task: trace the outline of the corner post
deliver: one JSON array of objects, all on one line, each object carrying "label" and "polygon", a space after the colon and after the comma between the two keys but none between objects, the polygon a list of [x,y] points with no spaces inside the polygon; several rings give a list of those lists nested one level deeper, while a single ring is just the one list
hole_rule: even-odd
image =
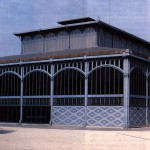
[{"label": "corner post", "polygon": [[[86,128],[87,122],[87,110],[88,96],[88,76],[89,68],[89,64],[86,60],[85,63],[85,121],[84,125]],[[85,55],[85,57],[86,57],[86,56]]]},{"label": "corner post", "polygon": [[20,117],[19,124],[21,125],[23,118],[23,91],[24,85],[23,87],[24,81],[24,67],[21,67],[21,89],[20,102]]},{"label": "corner post", "polygon": [[50,119],[49,124],[52,125],[52,111],[53,103],[54,89],[54,66],[55,65],[51,64],[51,81],[50,94]]},{"label": "corner post", "polygon": [[130,94],[130,63],[128,58],[124,58],[123,63],[124,77],[124,86],[123,90],[124,96],[124,128],[129,128],[129,108]]}]

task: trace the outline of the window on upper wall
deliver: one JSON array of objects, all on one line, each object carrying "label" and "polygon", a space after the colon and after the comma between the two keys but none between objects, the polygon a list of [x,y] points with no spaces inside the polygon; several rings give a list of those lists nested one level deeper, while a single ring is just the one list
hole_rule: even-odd
[{"label": "window on upper wall", "polygon": [[86,28],[83,33],[83,47],[85,48],[98,46],[97,41],[97,33],[94,28]]},{"label": "window on upper wall", "polygon": [[46,35],[45,40],[44,47],[44,51],[56,51],[56,35],[54,33],[50,33]]},{"label": "window on upper wall", "polygon": [[66,31],[62,31],[58,33],[57,38],[57,42],[56,40],[57,44],[56,42],[57,47],[56,45],[56,50],[62,50],[69,49],[69,36],[67,32]]},{"label": "window on upper wall", "polygon": [[83,36],[80,30],[78,29],[74,30],[70,33],[70,49],[78,49],[83,48],[83,44],[82,39],[83,41]]},{"label": "window on upper wall", "polygon": [[38,34],[39,35],[35,35],[33,39],[33,43],[32,46],[33,44],[32,52],[42,52],[44,49],[44,37],[42,35]]},{"label": "window on upper wall", "polygon": [[32,50],[32,42],[33,42],[31,37],[29,36],[25,36],[22,40],[22,54],[26,54],[31,52]]}]

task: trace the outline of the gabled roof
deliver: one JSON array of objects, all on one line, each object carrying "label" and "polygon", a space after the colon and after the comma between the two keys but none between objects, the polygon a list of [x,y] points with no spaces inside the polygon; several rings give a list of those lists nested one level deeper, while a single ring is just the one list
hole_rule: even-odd
[{"label": "gabled roof", "polygon": [[91,25],[89,24],[93,25],[93,24],[97,25],[102,26],[116,32],[119,32],[132,38],[141,42],[145,42],[143,43],[148,44],[150,45],[150,42],[147,41],[143,39],[132,34],[118,28],[104,22],[100,20],[97,20],[97,21],[89,17],[85,17],[87,18],[81,18],[69,20],[57,22],[60,24],[62,24],[61,26],[52,28],[44,29],[34,30],[25,32],[15,33],[13,34],[20,37],[21,36],[30,35],[39,33],[41,34],[49,32],[58,30],[63,29],[74,27],[84,26],[87,25]]}]

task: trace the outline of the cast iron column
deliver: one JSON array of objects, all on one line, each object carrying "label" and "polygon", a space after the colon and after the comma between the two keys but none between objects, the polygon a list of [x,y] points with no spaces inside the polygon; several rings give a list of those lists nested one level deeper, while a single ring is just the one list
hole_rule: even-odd
[{"label": "cast iron column", "polygon": [[51,87],[51,91],[50,95],[51,93],[50,100],[50,122],[49,122],[51,126],[52,124],[52,112],[53,102],[54,88],[54,66],[52,63],[51,68],[51,85],[50,89]]},{"label": "cast iron column", "polygon": [[128,58],[124,58],[123,64],[124,76],[124,87],[123,91],[124,95],[123,102],[124,100],[124,128],[129,128],[129,107],[130,93],[130,63]]},{"label": "cast iron column", "polygon": [[88,125],[87,124],[87,109],[88,95],[88,76],[89,68],[89,64],[86,60],[85,65],[85,122],[84,126]]},{"label": "cast iron column", "polygon": [[23,87],[24,75],[24,69],[25,68],[21,67],[21,90],[20,103],[20,118],[19,123],[21,124],[22,123],[23,115],[23,89],[24,85]]}]

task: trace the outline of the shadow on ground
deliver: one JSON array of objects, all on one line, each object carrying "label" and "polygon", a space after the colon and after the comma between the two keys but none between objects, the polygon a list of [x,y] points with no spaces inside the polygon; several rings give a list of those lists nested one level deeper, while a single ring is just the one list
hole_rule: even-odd
[{"label": "shadow on ground", "polygon": [[16,131],[13,130],[6,130],[0,129],[0,134],[6,134],[11,133]]}]

